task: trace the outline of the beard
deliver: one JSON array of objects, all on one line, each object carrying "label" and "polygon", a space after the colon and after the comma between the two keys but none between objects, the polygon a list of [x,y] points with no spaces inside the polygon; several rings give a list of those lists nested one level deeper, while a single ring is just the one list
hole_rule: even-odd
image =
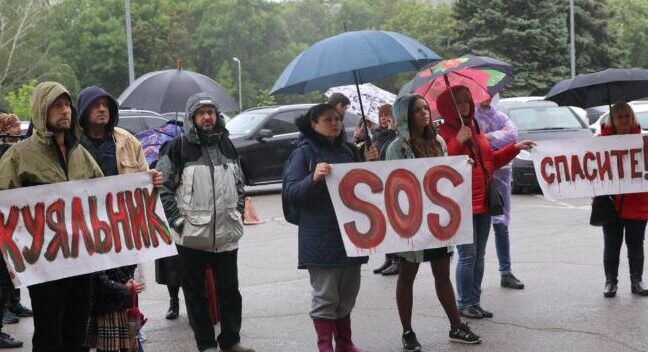
[{"label": "beard", "polygon": [[71,125],[69,124],[59,124],[53,125],[49,123],[47,123],[46,126],[47,130],[51,132],[62,132],[69,131],[71,127]]},{"label": "beard", "polygon": [[200,126],[196,126],[199,132],[203,133],[204,134],[214,134],[215,132],[216,126],[215,124],[207,123]]}]

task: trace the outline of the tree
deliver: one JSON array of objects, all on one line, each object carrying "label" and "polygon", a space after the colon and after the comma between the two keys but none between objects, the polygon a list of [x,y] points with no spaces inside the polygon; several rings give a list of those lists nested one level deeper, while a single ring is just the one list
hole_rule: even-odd
[{"label": "tree", "polygon": [[516,78],[504,93],[511,96],[528,95],[543,95],[555,83],[569,76],[568,35],[561,7],[556,1],[550,0],[527,1],[523,0],[459,0],[454,4],[456,24],[455,48],[459,52],[490,56],[513,64],[516,71]]},{"label": "tree", "polygon": [[609,8],[615,9],[615,13],[609,20],[610,25],[607,27],[618,37],[618,46],[624,50],[625,54],[623,61],[624,66],[629,67],[648,67],[648,33],[648,2],[644,0],[612,0],[607,3]]},{"label": "tree", "polygon": [[33,91],[38,83],[36,80],[33,80],[28,83],[24,84],[20,87],[14,91],[10,92],[5,96],[5,100],[8,104],[10,112],[16,115],[22,120],[30,120],[31,116],[31,108],[30,99]]}]

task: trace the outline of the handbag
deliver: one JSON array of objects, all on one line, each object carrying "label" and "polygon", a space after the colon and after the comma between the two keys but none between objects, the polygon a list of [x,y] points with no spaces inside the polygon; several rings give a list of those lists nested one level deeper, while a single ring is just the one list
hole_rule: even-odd
[{"label": "handbag", "polygon": [[131,291],[132,303],[132,307],[127,309],[128,322],[129,326],[129,332],[132,337],[137,337],[138,333],[142,327],[147,321],[147,319],[139,309],[137,305],[137,295],[134,288]]},{"label": "handbag", "polygon": [[492,179],[489,184],[489,189],[487,202],[488,206],[488,214],[492,216],[504,215],[504,201],[503,197],[500,183],[496,180]]},{"label": "handbag", "polygon": [[590,221],[590,225],[595,226],[602,226],[611,224],[616,223],[619,219],[617,210],[615,202],[612,196],[608,195],[603,196],[598,196],[594,197],[592,201]]}]

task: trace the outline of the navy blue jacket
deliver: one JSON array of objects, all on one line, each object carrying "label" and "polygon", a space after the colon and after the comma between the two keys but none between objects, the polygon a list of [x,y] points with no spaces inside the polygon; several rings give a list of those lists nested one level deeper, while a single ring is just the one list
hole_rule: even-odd
[{"label": "navy blue jacket", "polygon": [[[298,268],[303,269],[311,266],[318,267],[339,267],[363,264],[368,261],[368,257],[348,257],[345,251],[338,223],[330,196],[324,180],[314,184],[312,179],[315,166],[318,162],[337,163],[358,162],[362,160],[355,146],[344,141],[344,133],[332,144],[328,143],[322,136],[311,129],[310,123],[305,116],[297,119],[297,125],[302,133],[299,138],[298,147],[290,156],[284,174],[283,184],[287,201],[296,206],[299,210],[298,243]],[[309,155],[313,155],[315,160],[307,160]],[[311,154],[304,150],[310,147]]]}]

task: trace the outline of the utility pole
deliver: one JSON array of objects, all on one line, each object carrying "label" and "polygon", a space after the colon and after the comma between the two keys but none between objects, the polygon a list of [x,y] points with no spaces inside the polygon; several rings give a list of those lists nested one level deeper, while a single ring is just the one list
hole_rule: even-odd
[{"label": "utility pole", "polygon": [[570,0],[569,4],[570,8],[570,51],[571,73],[571,78],[574,78],[576,74],[576,69],[575,46],[575,40],[574,7],[574,0]]},{"label": "utility pole", "polygon": [[125,15],[126,27],[127,45],[128,57],[129,79],[129,84],[132,84],[134,81],[134,70],[133,49],[132,40],[131,25],[130,2],[130,0],[125,0]]},{"label": "utility pole", "polygon": [[241,62],[239,58],[235,57],[234,56],[233,61],[237,62],[238,66],[238,93],[239,107],[239,111],[240,113],[243,109],[242,102],[242,93],[241,82],[242,84],[241,75]]}]

